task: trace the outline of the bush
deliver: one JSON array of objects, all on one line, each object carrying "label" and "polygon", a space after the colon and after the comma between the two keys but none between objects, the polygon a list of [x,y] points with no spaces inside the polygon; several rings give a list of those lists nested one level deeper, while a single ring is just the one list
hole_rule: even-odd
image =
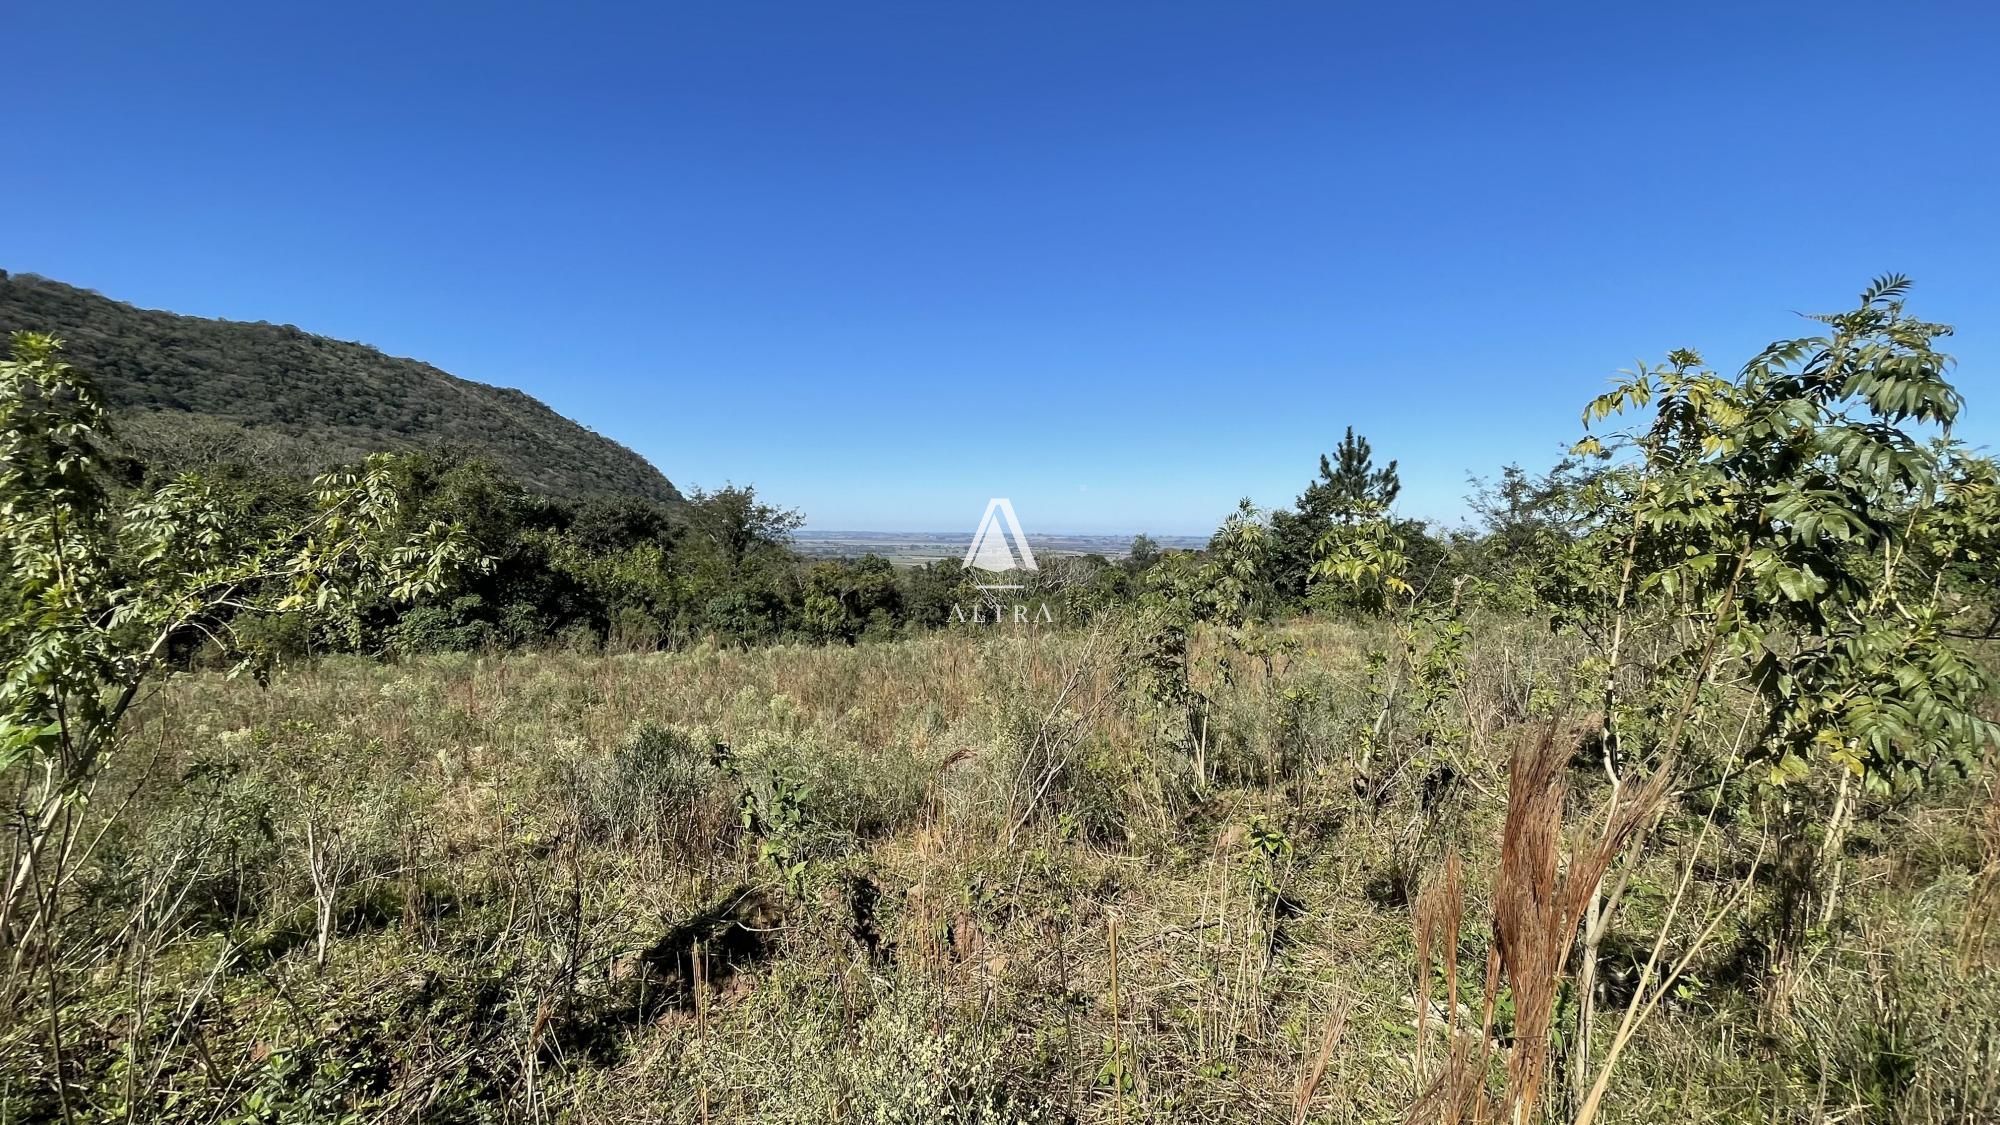
[{"label": "bush", "polygon": [[664,855],[685,855],[719,848],[729,830],[734,794],[709,742],[682,730],[649,723],[640,726],[589,779],[581,817],[585,834],[598,841],[653,842]]},{"label": "bush", "polygon": [[852,850],[860,840],[882,836],[913,819],[922,808],[935,767],[901,746],[872,750],[812,734],[777,736],[760,732],[734,761],[742,786],[745,821],[765,841],[766,856],[783,864],[837,856]]},{"label": "bush", "polygon": [[478,595],[463,595],[445,605],[429,604],[410,609],[387,633],[388,648],[397,654],[410,655],[476,650],[486,646],[494,639],[491,625],[478,617],[485,604]]}]

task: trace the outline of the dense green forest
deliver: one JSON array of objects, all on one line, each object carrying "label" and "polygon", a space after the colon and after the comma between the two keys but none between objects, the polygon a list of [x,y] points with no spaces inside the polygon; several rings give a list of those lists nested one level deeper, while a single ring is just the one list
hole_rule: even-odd
[{"label": "dense green forest", "polygon": [[[803,515],[766,502],[748,485],[700,490],[670,504],[629,497],[558,497],[529,486],[489,457],[464,450],[378,454],[370,463],[400,498],[393,527],[407,532],[441,523],[455,528],[480,560],[411,599],[360,598],[333,617],[296,612],[220,615],[232,642],[217,646],[206,632],[181,638],[180,655],[196,662],[242,647],[266,662],[337,652],[394,656],[528,647],[623,652],[679,648],[706,641],[729,644],[887,640],[935,628],[977,629],[1003,623],[1017,603],[1032,606],[1036,624],[1076,627],[1139,601],[1155,568],[1183,584],[1195,553],[1161,550],[1143,535],[1118,559],[1095,555],[1047,557],[1002,606],[978,589],[979,575],[950,559],[903,569],[876,555],[840,559],[806,558],[791,550],[790,537]],[[1334,612],[1379,608],[1379,596],[1333,584],[1308,585],[1318,543],[1394,495],[1394,469],[1371,470],[1367,442],[1350,434],[1337,454],[1374,483],[1355,484],[1324,463],[1293,506],[1272,513],[1272,541],[1248,594],[1259,616],[1283,617],[1311,608]],[[312,477],[243,460],[217,450],[198,469],[202,487],[232,535],[254,537],[310,514],[318,488]],[[1412,589],[1422,598],[1450,590],[1446,573],[1493,566],[1480,531],[1440,536],[1418,520],[1393,520],[1399,545],[1427,572]],[[171,485],[187,466],[177,457],[158,463],[136,459],[114,423],[100,436],[113,457],[115,490],[134,497]]]},{"label": "dense green forest", "polygon": [[48,332],[64,340],[69,358],[92,374],[120,421],[120,440],[130,454],[159,469],[201,468],[232,460],[307,474],[380,451],[457,450],[484,456],[535,492],[575,499],[597,496],[630,497],[671,504],[680,498],[673,485],[643,457],[561,416],[521,391],[467,381],[422,362],[388,356],[369,346],[314,335],[292,326],[199,318],[143,309],[46,278],[0,271],[0,337],[16,331]]},{"label": "dense green forest", "polygon": [[[378,454],[406,504],[399,517],[415,528],[438,520],[459,527],[485,562],[414,600],[357,602],[340,621],[308,625],[300,613],[233,621],[240,643],[275,660],[334,651],[398,654],[545,646],[623,651],[684,646],[707,638],[728,643],[885,639],[935,627],[992,625],[1002,609],[983,600],[972,576],[951,560],[899,571],[881,557],[803,561],[787,545],[803,515],[766,503],[748,486],[683,495],[636,455],[567,421],[520,392],[467,383],[426,365],[281,326],[204,319],[144,310],[32,275],[0,276],[0,331],[33,329],[59,337],[64,360],[92,380],[110,411],[98,443],[119,486],[136,494],[197,472],[243,531],[297,517],[311,507],[316,473]],[[1367,442],[1350,431],[1291,505],[1270,513],[1271,546],[1252,595],[1260,614],[1282,615],[1308,608],[1364,608],[1372,597],[1308,581],[1319,542],[1336,528],[1386,511],[1399,489],[1394,461],[1377,468]],[[1126,558],[1049,558],[1022,593],[1040,617],[1076,627],[1144,592],[1139,578],[1164,556],[1142,537]],[[1428,595],[1440,575],[1486,566],[1477,530],[1443,537],[1416,520],[1393,521]],[[184,640],[181,656],[198,659],[200,646]]]},{"label": "dense green forest", "polygon": [[[1558,607],[1602,594],[1579,586],[1588,530],[1601,527],[1628,471],[1593,440],[1543,472],[1506,465],[1494,479],[1473,481],[1468,524],[1448,530],[1394,514],[1399,472],[1350,427],[1305,480],[1294,502],[1264,510],[1247,500],[1219,526],[1208,551],[1163,551],[1142,535],[1124,557],[1053,556],[1000,606],[978,588],[979,576],[951,560],[898,569],[882,558],[806,559],[790,550],[790,534],[805,518],[737,485],[683,496],[638,457],[557,417],[524,395],[462,382],[426,366],[281,327],[205,320],[141,311],[69,286],[21,275],[0,280],[0,322],[31,315],[61,330],[60,358],[104,398],[106,421],[92,440],[114,490],[137,498],[193,473],[231,535],[252,537],[305,518],[315,504],[317,468],[367,463],[399,497],[392,523],[399,531],[450,525],[478,560],[410,598],[357,597],[335,614],[221,612],[231,643],[208,631],[176,639],[181,659],[217,658],[240,647],[261,662],[343,651],[396,655],[533,647],[623,651],[681,648],[691,644],[886,640],[934,628],[988,628],[1026,602],[1036,623],[1086,628],[1109,612],[1162,602],[1213,617],[1212,586],[1226,584],[1234,619],[1275,622],[1301,614],[1374,616],[1396,607]],[[1936,464],[1960,473],[1984,463],[1947,449]],[[302,434],[306,443],[265,441],[278,432]],[[567,442],[563,455],[541,455],[555,441]],[[494,403],[492,411],[435,406]],[[230,415],[256,403],[257,416]]]},{"label": "dense green forest", "polygon": [[[63,358],[93,381],[110,411],[99,443],[120,486],[142,493],[189,471],[200,474],[231,512],[255,524],[297,515],[310,506],[317,472],[384,454],[413,526],[441,520],[461,527],[486,562],[412,602],[356,604],[339,624],[306,625],[299,614],[239,622],[243,643],[272,658],[338,650],[394,654],[554,645],[627,651],[718,640],[727,643],[885,639],[933,627],[991,625],[1000,609],[983,601],[973,576],[950,560],[901,571],[879,557],[807,561],[788,550],[789,534],[804,518],[736,486],[685,497],[637,455],[560,417],[521,392],[466,382],[424,364],[282,326],[204,319],[144,310],[35,275],[0,275],[0,331],[35,330],[60,338]],[[1270,543],[1250,593],[1259,615],[1366,608],[1380,597],[1310,580],[1316,553],[1331,532],[1385,516],[1399,489],[1395,461],[1376,467],[1369,443],[1349,430],[1290,504],[1268,512]],[[1414,593],[1435,597],[1457,575],[1525,565],[1520,554],[1483,547],[1496,531],[1518,537],[1520,521],[1553,519],[1547,512],[1505,511],[1498,491],[1475,498],[1484,526],[1443,534],[1415,520],[1389,520],[1410,558]],[[1022,597],[1063,625],[1085,625],[1108,607],[1131,604],[1146,588],[1137,580],[1165,555],[1142,536],[1126,558],[1056,557],[1030,578]],[[1531,482],[1511,468],[1499,484],[1519,509]],[[1540,508],[1552,508],[1565,468],[1541,482]]]}]

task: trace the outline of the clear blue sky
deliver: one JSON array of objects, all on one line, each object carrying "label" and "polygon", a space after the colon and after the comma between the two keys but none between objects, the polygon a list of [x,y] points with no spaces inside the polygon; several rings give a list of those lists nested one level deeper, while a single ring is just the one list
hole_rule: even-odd
[{"label": "clear blue sky", "polygon": [[1790,312],[1841,309],[1874,273],[1913,274],[1918,312],[1956,324],[1969,438],[2000,438],[1999,16],[1990,4],[1381,5],[1241,2],[588,5],[66,3],[8,10],[8,171],[0,180],[0,268],[42,273],[149,307],[296,324],[526,391],[651,458],[678,484],[752,483],[820,528],[971,530],[990,495],[1010,495],[1030,531],[1208,531],[1242,495],[1286,504],[1350,423],[1403,463],[1406,514],[1456,519],[1467,473],[1551,462],[1576,433],[1578,409],[1619,368],[1688,344],[1731,371],[1755,345],[1805,328]]}]

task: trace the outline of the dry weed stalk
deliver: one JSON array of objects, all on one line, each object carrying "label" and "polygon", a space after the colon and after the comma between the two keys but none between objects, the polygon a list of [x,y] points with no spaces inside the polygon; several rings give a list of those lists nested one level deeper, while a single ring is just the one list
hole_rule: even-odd
[{"label": "dry weed stalk", "polygon": [[2000,777],[1989,770],[1986,807],[1980,834],[1983,863],[1974,877],[1959,937],[1960,967],[1967,971],[1986,955],[1996,920],[2000,920]]},{"label": "dry weed stalk", "polygon": [[1570,946],[1591,894],[1619,854],[1664,801],[1673,772],[1672,762],[1661,765],[1646,782],[1631,788],[1609,813],[1606,830],[1562,872],[1559,854],[1568,754],[1551,726],[1512,761],[1500,864],[1494,883],[1494,950],[1516,1001],[1516,1048],[1508,1063],[1508,1080],[1503,1102],[1512,1117],[1524,1117],[1535,1105],[1545,1073],[1551,1020]]},{"label": "dry weed stalk", "polygon": [[1458,941],[1462,926],[1463,900],[1460,883],[1461,863],[1456,853],[1446,856],[1442,877],[1427,886],[1415,904],[1417,1042],[1415,1069],[1418,1083],[1424,1083],[1428,1043],[1427,1024],[1431,1008],[1431,975],[1434,947],[1441,947],[1443,972],[1447,983],[1447,996],[1444,1019],[1448,1032],[1454,1023],[1458,1006]]},{"label": "dry weed stalk", "polygon": [[1333,1050],[1344,1034],[1352,1001],[1344,997],[1335,1003],[1328,1016],[1319,1049],[1310,1070],[1303,1072],[1294,1099],[1293,1125],[1305,1125],[1314,1097],[1321,1082]]},{"label": "dry weed stalk", "polygon": [[693,943],[690,961],[698,1047],[701,1054],[702,1068],[698,1089],[698,1101],[701,1125],[710,1125],[710,1095],[707,1070],[710,1064],[709,1057],[708,1001],[705,956],[699,940]]},{"label": "dry weed stalk", "polygon": [[[1456,1125],[1489,1121],[1493,1107],[1484,1080],[1492,1045],[1490,1036],[1494,1002],[1498,993],[1498,962],[1490,954],[1485,985],[1486,1006],[1481,1029],[1476,1036],[1462,1027],[1457,1000],[1458,949],[1463,917],[1461,865],[1456,854],[1448,855],[1442,877],[1428,885],[1416,904],[1417,981],[1414,996],[1417,1008],[1415,1076],[1422,1091],[1407,1116],[1412,1125],[1432,1121]],[[1443,1067],[1426,1085],[1428,1026],[1431,1003],[1430,980],[1434,949],[1441,949],[1444,972],[1447,978],[1447,1004],[1443,1018],[1447,1047]]]},{"label": "dry weed stalk", "polygon": [[1101,634],[1094,632],[1088,636],[1080,652],[1063,677],[1062,686],[1038,727],[1009,791],[1007,808],[1021,807],[1018,816],[1010,820],[1004,846],[1012,847],[1020,831],[1028,824],[1051,785],[1060,777],[1087,729],[1089,719],[1102,701],[1102,695],[1092,697],[1081,714],[1066,711],[1071,699],[1079,693],[1087,673],[1093,673]]},{"label": "dry weed stalk", "polygon": [[[1569,951],[1591,894],[1615,860],[1663,803],[1674,770],[1670,763],[1615,797],[1603,833],[1563,865],[1561,847],[1568,752],[1553,724],[1512,755],[1500,863],[1494,877],[1493,929],[1477,1058],[1458,1030],[1455,1001],[1446,1014],[1451,1046],[1444,1069],[1411,1109],[1410,1120],[1451,1122],[1526,1121],[1537,1103],[1546,1074],[1552,1018]],[[1442,887],[1426,897],[1419,923],[1420,971],[1428,976],[1429,951],[1441,936],[1453,971],[1457,933],[1445,928],[1462,914],[1455,870],[1450,864]],[[1499,1103],[1493,1104],[1485,1088],[1486,1061],[1491,1049],[1491,1030],[1502,977],[1512,991],[1515,1009],[1514,1048],[1506,1060],[1507,1080]],[[1420,1031],[1428,1001],[1428,984],[1419,992]]]},{"label": "dry weed stalk", "polygon": [[1108,992],[1112,1030],[1112,1049],[1121,1069],[1113,1091],[1118,1120],[1122,1123],[1125,1119],[1125,1107],[1122,1068],[1124,1064],[1121,1018],[1119,1000],[1119,965],[1118,916],[1110,913],[1107,917],[1107,940],[1109,960],[1109,975]]},{"label": "dry weed stalk", "polygon": [[1676,892],[1658,929],[1649,955],[1611,1045],[1575,1117],[1575,1125],[1589,1125],[1601,1105],[1613,1069],[1639,1025],[1652,1015],[1698,954],[1713,937],[1722,920],[1738,908],[1751,891],[1768,842],[1763,834],[1741,882],[1701,929],[1672,967],[1654,982],[1674,920],[1683,905],[1695,873],[1702,846],[1710,835],[1729,775],[1726,771],[1683,869]]}]

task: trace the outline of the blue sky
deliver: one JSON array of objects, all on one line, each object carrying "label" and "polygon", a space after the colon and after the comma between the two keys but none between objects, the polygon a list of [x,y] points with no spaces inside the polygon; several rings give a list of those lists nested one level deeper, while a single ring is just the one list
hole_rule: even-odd
[{"label": "blue sky", "polygon": [[1030,531],[1206,532],[1242,497],[1286,504],[1350,423],[1402,463],[1406,514],[1459,518],[1466,474],[1551,462],[1576,434],[1578,410],[1618,368],[1687,344],[1730,371],[1765,340],[1804,331],[1791,312],[1841,309],[1873,274],[1895,270],[1917,278],[1916,311],[1956,324],[1969,439],[2000,439],[1999,77],[2000,13],[1984,4],[1362,5],[1321,3],[508,5],[104,5],[74,0],[9,11],[9,171],[0,181],[0,268],[42,273],[152,308],[291,324],[428,360],[464,377],[519,387],[649,457],[681,486],[750,483],[824,529],[971,530],[990,495],[1010,495]]}]

